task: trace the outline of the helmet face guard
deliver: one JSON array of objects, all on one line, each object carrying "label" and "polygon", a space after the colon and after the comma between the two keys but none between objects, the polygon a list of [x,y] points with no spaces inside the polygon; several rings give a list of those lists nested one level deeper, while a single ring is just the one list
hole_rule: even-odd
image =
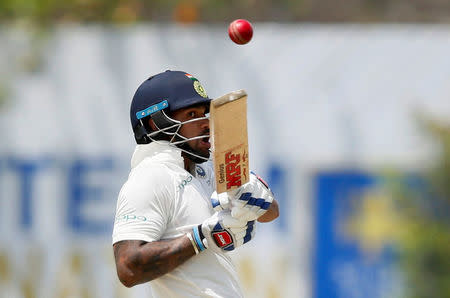
[{"label": "helmet face guard", "polygon": [[[161,140],[168,140],[170,145],[174,146],[189,155],[187,157],[196,163],[202,163],[210,159],[209,157],[201,156],[199,152],[195,151],[188,143],[189,141],[198,139],[209,138],[210,134],[206,134],[188,138],[179,133],[181,126],[185,124],[203,120],[209,120],[209,115],[207,116],[191,119],[183,122],[169,117],[163,110],[159,110],[150,115],[157,129],[147,133],[145,135],[150,141],[157,142]],[[148,117],[140,119],[143,128],[144,126],[143,119],[148,121]]]}]

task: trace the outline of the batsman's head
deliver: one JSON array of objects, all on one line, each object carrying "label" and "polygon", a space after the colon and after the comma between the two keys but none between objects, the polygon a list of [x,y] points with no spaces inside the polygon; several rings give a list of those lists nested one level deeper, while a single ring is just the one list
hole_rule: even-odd
[{"label": "batsman's head", "polygon": [[[137,144],[146,144],[153,141],[164,140],[188,153],[187,157],[197,163],[206,161],[209,157],[209,125],[208,118],[205,114],[209,112],[209,105],[211,100],[198,80],[186,72],[169,70],[150,77],[139,86],[134,95],[130,110],[130,120]],[[195,121],[197,126],[192,127]]]}]

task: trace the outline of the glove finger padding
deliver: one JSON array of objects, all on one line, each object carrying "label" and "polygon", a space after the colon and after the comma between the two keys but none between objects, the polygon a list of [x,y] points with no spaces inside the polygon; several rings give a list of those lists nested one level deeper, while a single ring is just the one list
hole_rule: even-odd
[{"label": "glove finger padding", "polygon": [[[230,251],[243,244],[251,240],[254,236],[255,232],[254,225],[254,221],[246,222],[232,217],[230,210],[225,210],[216,213],[210,218],[205,221],[201,226],[201,230],[204,237],[202,243],[206,248],[218,251]],[[195,235],[195,228],[194,233]]]},{"label": "glove finger padding", "polygon": [[239,188],[236,199],[231,200],[231,215],[234,217],[244,221],[248,221],[255,220],[264,214],[268,210],[274,199],[273,193],[264,181],[258,176],[251,171],[250,181]]},{"label": "glove finger padding", "polygon": [[235,247],[241,246],[251,240],[254,236],[256,232],[256,228],[255,221],[249,221],[245,230],[237,234],[236,235],[236,242]]},{"label": "glove finger padding", "polygon": [[218,212],[222,210],[225,210],[230,208],[231,207],[230,202],[230,198],[228,193],[222,193],[218,194],[216,193],[218,192],[214,191],[210,198],[213,209]]}]

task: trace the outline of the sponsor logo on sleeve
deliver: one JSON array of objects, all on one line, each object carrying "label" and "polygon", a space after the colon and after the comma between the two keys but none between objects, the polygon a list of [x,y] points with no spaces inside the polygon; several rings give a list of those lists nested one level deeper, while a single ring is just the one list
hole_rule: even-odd
[{"label": "sponsor logo on sleeve", "polygon": [[126,215],[122,215],[116,216],[115,221],[115,223],[122,222],[139,221],[143,222],[147,221],[147,218],[145,216],[132,214],[124,214]]},{"label": "sponsor logo on sleeve", "polygon": [[188,176],[187,178],[183,179],[182,180],[180,184],[179,183],[178,188],[181,190],[182,189],[192,181],[193,177],[194,176]]}]

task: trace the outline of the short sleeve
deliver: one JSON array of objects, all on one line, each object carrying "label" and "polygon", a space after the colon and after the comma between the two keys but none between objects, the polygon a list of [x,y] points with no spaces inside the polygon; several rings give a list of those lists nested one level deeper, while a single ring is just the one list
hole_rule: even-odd
[{"label": "short sleeve", "polygon": [[142,240],[147,242],[158,241],[164,233],[171,216],[171,203],[175,194],[173,190],[173,182],[168,171],[157,166],[153,168],[138,168],[133,170],[127,182],[123,185],[118,198],[113,233],[113,244],[123,240]]}]

